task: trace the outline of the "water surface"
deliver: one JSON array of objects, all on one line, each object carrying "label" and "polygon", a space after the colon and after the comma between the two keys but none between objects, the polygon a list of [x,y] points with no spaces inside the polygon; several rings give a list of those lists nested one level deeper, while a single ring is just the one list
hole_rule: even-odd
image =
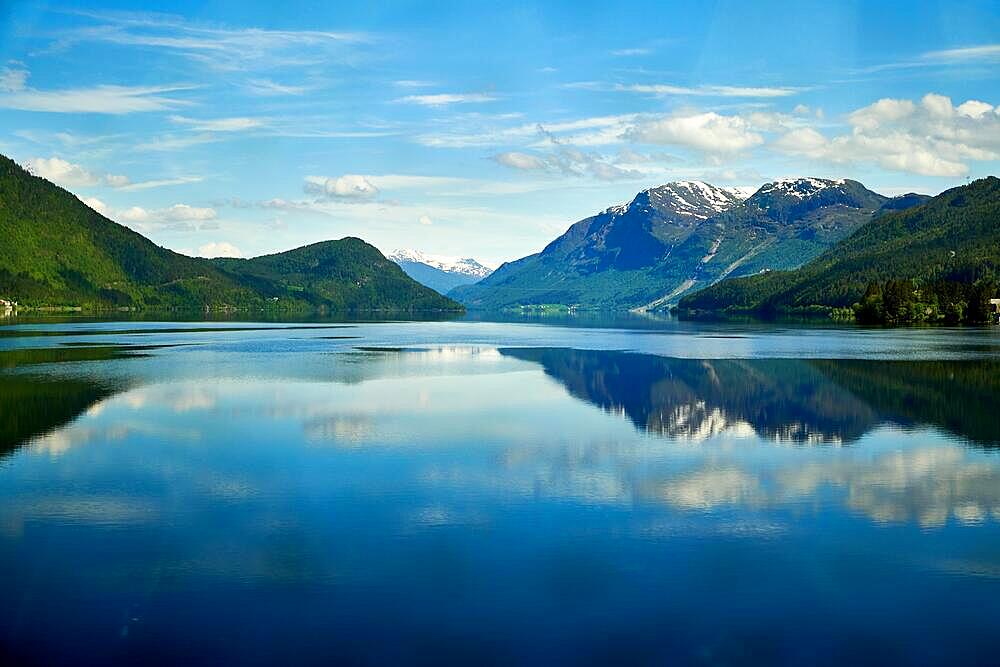
[{"label": "water surface", "polygon": [[425,323],[270,324],[111,322],[39,323],[0,327],[0,649],[8,662],[50,664],[474,663],[835,664],[991,662],[996,654],[1000,593],[1000,337],[996,329],[870,329],[652,322],[579,326],[461,321]]}]

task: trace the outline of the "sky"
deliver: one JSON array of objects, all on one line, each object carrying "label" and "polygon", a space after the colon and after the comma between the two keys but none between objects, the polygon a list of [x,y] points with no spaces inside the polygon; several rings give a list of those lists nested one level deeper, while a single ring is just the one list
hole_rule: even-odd
[{"label": "sky", "polygon": [[453,2],[200,1],[194,2],[0,2],[0,152],[77,195],[94,209],[174,250],[202,256],[254,256],[344,236],[359,236],[386,252],[400,247],[496,264],[538,251],[573,223],[660,183],[697,179],[723,186],[757,187],[772,179],[802,176],[855,179],[886,195],[915,191],[934,194],[1000,169],[1000,2]]}]

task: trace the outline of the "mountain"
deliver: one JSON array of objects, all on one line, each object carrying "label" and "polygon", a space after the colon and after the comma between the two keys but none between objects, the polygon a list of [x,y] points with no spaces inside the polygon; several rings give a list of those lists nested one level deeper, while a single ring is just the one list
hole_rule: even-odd
[{"label": "mountain", "polygon": [[415,250],[398,249],[386,256],[399,265],[407,275],[424,285],[444,295],[456,287],[475,283],[488,275],[493,271],[472,258],[457,259],[425,254]]},{"label": "mountain", "polygon": [[890,200],[855,181],[802,178],[768,183],[744,200],[740,193],[697,181],[675,182],[640,192],[629,204],[611,207],[598,215],[579,221],[539,253],[504,265],[478,284],[454,289],[449,295],[473,308],[494,309],[523,305],[556,304],[598,309],[650,309],[666,306],[696,287],[711,284],[728,276],[746,275],[765,270],[794,268],[811,259],[870,219]]},{"label": "mountain", "polygon": [[317,244],[279,254],[247,260],[213,260],[189,257],[160,247],[138,233],[100,215],[64,189],[31,174],[6,157],[0,155],[0,298],[14,299],[26,307],[40,306],[209,308],[236,307],[421,310],[456,310],[460,305],[414,282],[376,249],[359,239],[349,238]]},{"label": "mountain", "polygon": [[[909,291],[899,297],[909,302],[920,289],[927,308],[936,309],[943,315],[946,308],[985,307],[969,300],[986,298],[972,288],[988,290],[988,282],[1000,276],[1000,179],[989,177],[947,191],[914,207],[885,212],[813,261],[795,271],[784,271],[724,281],[680,300],[680,308],[687,310],[758,312],[788,312],[849,307],[863,299],[869,290],[881,291],[892,282],[891,291]],[[899,281],[915,281],[908,289]]]}]

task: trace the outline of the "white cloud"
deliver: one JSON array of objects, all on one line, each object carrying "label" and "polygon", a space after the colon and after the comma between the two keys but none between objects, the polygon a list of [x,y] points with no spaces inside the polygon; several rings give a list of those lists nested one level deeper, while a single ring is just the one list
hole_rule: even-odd
[{"label": "white cloud", "polygon": [[164,219],[170,221],[199,221],[212,220],[217,217],[217,212],[214,208],[206,207],[195,207],[185,204],[176,204],[160,211],[160,216]]},{"label": "white cloud", "polygon": [[730,153],[742,151],[762,144],[765,140],[760,134],[754,131],[747,120],[739,116],[726,116],[711,112],[676,116],[641,124],[630,134],[634,140],[645,143],[675,145],[684,146],[710,153]]},{"label": "white cloud", "polygon": [[401,103],[415,104],[417,105],[435,107],[441,107],[453,104],[476,103],[483,103],[496,101],[498,98],[492,95],[481,93],[463,93],[459,94],[447,93],[441,93],[437,94],[417,95],[411,95],[400,98],[394,101]]},{"label": "white cloud", "polygon": [[772,144],[780,150],[787,153],[811,156],[819,156],[826,150],[828,142],[825,136],[812,128],[799,128],[790,131]]},{"label": "white cloud", "polygon": [[997,160],[1000,156],[1000,119],[990,104],[970,99],[956,108],[949,97],[931,93],[924,96],[918,105],[911,100],[886,98],[848,114],[851,132],[829,137],[812,128],[794,128],[774,142],[773,147],[781,152],[838,163],[874,163],[885,169],[931,176],[958,177],[969,173],[969,161]]},{"label": "white cloud", "polygon": [[173,123],[189,126],[192,130],[202,132],[229,132],[242,131],[259,127],[265,124],[263,120],[257,118],[237,117],[210,119],[195,119],[177,115],[173,115],[169,118]]},{"label": "white cloud", "polygon": [[980,119],[986,114],[994,111],[994,107],[987,103],[976,100],[968,100],[957,107],[956,111],[963,116],[976,119]]},{"label": "white cloud", "polygon": [[151,218],[150,214],[145,208],[134,206],[112,215],[115,218],[129,222],[146,222]]},{"label": "white cloud", "polygon": [[200,246],[198,249],[198,256],[210,258],[218,257],[237,258],[244,256],[240,249],[228,242],[212,242]]},{"label": "white cloud", "polygon": [[120,188],[128,185],[130,181],[126,176],[110,174],[100,174],[92,172],[79,165],[54,156],[50,158],[35,157],[27,160],[27,168],[31,173],[65,187],[91,187],[101,185],[108,185],[112,187]]},{"label": "white cloud", "polygon": [[50,158],[35,157],[27,161],[26,166],[34,174],[65,187],[85,187],[106,186],[123,191],[136,191],[202,181],[200,176],[184,176],[162,179],[156,179],[133,183],[130,178],[124,175],[94,172],[78,164],[54,156]]},{"label": "white cloud", "polygon": [[426,215],[421,215],[418,219],[419,225],[429,226],[433,224],[433,223],[430,217]]},{"label": "white cloud", "polygon": [[917,108],[912,101],[887,98],[883,98],[872,104],[855,111],[848,116],[849,122],[856,127],[869,130],[874,129],[885,123],[893,123],[913,114]]},{"label": "white cloud", "polygon": [[25,88],[28,75],[28,71],[22,68],[5,68],[0,71],[0,92],[12,92],[22,90]]},{"label": "white cloud", "polygon": [[83,198],[81,201],[95,211],[105,216],[109,210],[107,205],[102,200],[92,197],[90,198]]},{"label": "white cloud", "polygon": [[936,94],[926,94],[922,100],[921,104],[930,116],[937,118],[950,118],[954,113],[954,108],[951,101],[948,97]]},{"label": "white cloud", "polygon": [[380,190],[364,175],[350,174],[337,177],[307,176],[305,188],[307,192],[335,198],[370,198],[376,196]]},{"label": "white cloud", "polygon": [[497,154],[493,159],[501,165],[520,170],[541,170],[546,168],[546,163],[538,157],[525,153],[514,151]]},{"label": "white cloud", "polygon": [[106,207],[102,213],[108,217],[126,223],[131,223],[142,231],[159,230],[182,231],[193,231],[216,228],[217,211],[213,208],[207,207],[196,207],[185,204],[175,204],[169,207],[158,209],[148,209],[138,206],[134,206],[120,210],[111,209]]}]

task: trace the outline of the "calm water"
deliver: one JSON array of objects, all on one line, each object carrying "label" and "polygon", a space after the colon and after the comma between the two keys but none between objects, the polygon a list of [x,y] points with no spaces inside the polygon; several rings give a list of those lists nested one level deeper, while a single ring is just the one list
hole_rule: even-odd
[{"label": "calm water", "polygon": [[943,664],[995,662],[1000,642],[1000,329],[867,330],[635,321],[627,327],[474,322],[268,325],[134,322],[27,324],[0,327],[0,655],[8,663],[74,664],[599,663],[626,664]]}]

